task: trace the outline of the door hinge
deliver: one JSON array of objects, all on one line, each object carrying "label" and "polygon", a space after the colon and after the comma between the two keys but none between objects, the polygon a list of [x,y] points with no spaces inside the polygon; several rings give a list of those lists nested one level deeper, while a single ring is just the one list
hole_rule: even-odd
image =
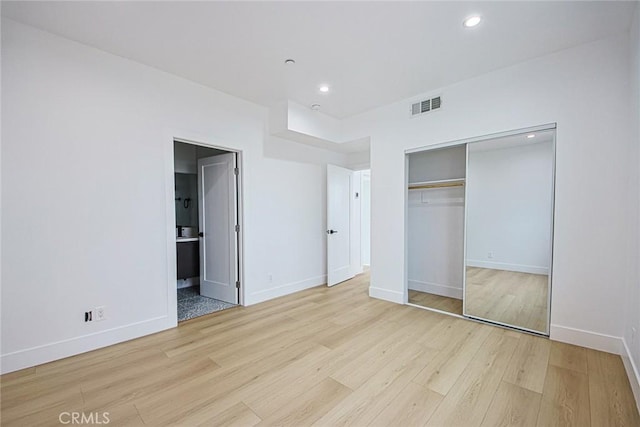
[{"label": "door hinge", "polygon": [[240,287],[240,281],[236,281],[236,288],[239,289]]},{"label": "door hinge", "polygon": [[238,232],[239,232],[240,228],[240,227],[239,225],[235,225],[235,231]]},{"label": "door hinge", "polygon": [[236,176],[239,175],[239,168],[237,167],[234,168],[234,173]]}]

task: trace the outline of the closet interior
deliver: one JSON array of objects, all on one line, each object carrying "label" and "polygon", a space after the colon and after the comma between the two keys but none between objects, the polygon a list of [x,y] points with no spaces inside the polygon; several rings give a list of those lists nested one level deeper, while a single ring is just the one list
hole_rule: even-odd
[{"label": "closet interior", "polygon": [[465,144],[451,147],[407,154],[408,161],[408,303],[459,315],[463,314],[464,217],[466,159],[466,149]]}]

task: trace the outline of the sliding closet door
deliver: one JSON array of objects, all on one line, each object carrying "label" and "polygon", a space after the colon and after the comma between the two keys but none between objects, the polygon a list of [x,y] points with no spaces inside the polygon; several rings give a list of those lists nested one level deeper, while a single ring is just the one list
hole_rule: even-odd
[{"label": "sliding closet door", "polygon": [[468,144],[467,186],[465,315],[475,318],[547,335],[549,331],[550,290],[554,186],[555,129],[524,133]]}]

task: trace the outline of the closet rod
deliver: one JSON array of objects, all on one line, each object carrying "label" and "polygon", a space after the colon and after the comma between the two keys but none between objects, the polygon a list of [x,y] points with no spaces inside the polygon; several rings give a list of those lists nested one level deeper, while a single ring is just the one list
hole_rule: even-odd
[{"label": "closet rod", "polygon": [[455,187],[464,186],[464,182],[442,182],[444,183],[422,184],[409,185],[409,190],[422,189],[438,188],[447,187]]}]

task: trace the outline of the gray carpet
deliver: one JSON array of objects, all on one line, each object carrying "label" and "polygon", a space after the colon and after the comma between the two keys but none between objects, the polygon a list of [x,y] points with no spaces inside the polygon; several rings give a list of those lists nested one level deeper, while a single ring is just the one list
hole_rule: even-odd
[{"label": "gray carpet", "polygon": [[199,294],[199,286],[191,286],[193,287],[182,288],[177,290],[178,308],[178,322],[209,314],[218,311],[233,307],[236,305],[214,299],[205,297]]}]

